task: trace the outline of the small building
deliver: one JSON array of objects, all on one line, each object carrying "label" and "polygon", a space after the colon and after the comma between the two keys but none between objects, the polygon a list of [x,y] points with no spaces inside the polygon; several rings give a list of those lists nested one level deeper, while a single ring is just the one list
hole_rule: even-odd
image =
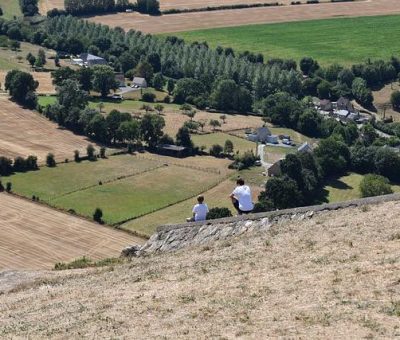
[{"label": "small building", "polygon": [[134,87],[141,88],[147,88],[147,82],[145,78],[139,77],[134,77],[132,82],[132,86]]},{"label": "small building", "polygon": [[350,112],[347,110],[337,110],[333,113],[341,120],[347,120],[348,115],[349,117]]},{"label": "small building", "polygon": [[320,110],[330,112],[334,111],[333,110],[333,105],[331,101],[326,99],[320,101],[320,107],[319,105]]},{"label": "small building", "polygon": [[115,79],[117,82],[119,87],[125,87],[125,78],[123,73],[116,73],[115,75]]},{"label": "small building", "polygon": [[71,60],[71,64],[73,65],[84,66],[83,61],[81,58],[72,58]]},{"label": "small building", "polygon": [[106,60],[103,58],[87,53],[83,53],[78,57],[83,61],[83,65],[81,66],[92,67],[98,65],[106,65],[108,64]]},{"label": "small building", "polygon": [[337,110],[346,110],[350,112],[355,112],[354,106],[353,105],[349,99],[344,97],[341,97],[337,100],[336,105]]},{"label": "small building", "polygon": [[282,160],[278,160],[267,169],[268,176],[271,177],[278,176],[282,175],[281,164]]},{"label": "small building", "polygon": [[298,147],[297,151],[303,153],[307,152],[311,152],[313,151],[311,145],[307,142],[304,143]]},{"label": "small building", "polygon": [[157,149],[160,154],[168,156],[183,158],[181,157],[187,157],[189,154],[189,149],[185,147],[169,144],[162,144],[157,146]]},{"label": "small building", "polygon": [[278,136],[272,134],[268,127],[263,127],[256,129],[253,133],[249,134],[248,133],[247,139],[254,142],[278,144]]}]

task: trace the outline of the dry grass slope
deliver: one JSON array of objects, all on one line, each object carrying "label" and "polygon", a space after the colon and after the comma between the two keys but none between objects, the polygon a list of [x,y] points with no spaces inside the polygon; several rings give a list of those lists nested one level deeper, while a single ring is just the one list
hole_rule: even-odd
[{"label": "dry grass slope", "polygon": [[85,220],[53,210],[47,207],[5,194],[0,194],[0,269],[51,269],[57,261],[70,261],[78,257],[85,256],[95,259],[118,256],[122,248],[132,243],[143,243],[143,240],[113,229],[101,226]]},{"label": "dry grass slope", "polygon": [[0,295],[0,337],[43,337],[77,338],[83,337],[120,338],[135,336],[141,338],[275,338],[279,337],[302,338],[394,338],[400,336],[399,320],[400,312],[400,235],[398,227],[400,219],[400,202],[391,202],[375,206],[349,209],[320,214],[307,221],[289,223],[273,226],[266,234],[250,234],[231,240],[176,252],[135,259],[125,265],[88,271],[68,272],[58,275],[42,273],[42,278],[23,285],[12,292]]}]

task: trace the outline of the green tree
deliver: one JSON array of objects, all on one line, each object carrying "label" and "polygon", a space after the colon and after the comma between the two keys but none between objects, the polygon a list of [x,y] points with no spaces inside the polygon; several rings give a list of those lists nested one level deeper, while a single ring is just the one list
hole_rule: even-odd
[{"label": "green tree", "polygon": [[273,177],[267,181],[265,189],[266,195],[276,209],[282,209],[291,208],[299,206],[303,203],[303,198],[301,193],[297,185],[296,181],[287,176],[283,176],[281,177]]},{"label": "green tree", "polygon": [[222,218],[231,217],[232,215],[231,211],[228,208],[224,207],[215,207],[211,208],[207,214],[207,215],[206,219],[209,220]]},{"label": "green tree", "polygon": [[164,86],[165,82],[164,78],[161,73],[157,73],[154,75],[153,82],[153,87],[158,90],[162,90]]},{"label": "green tree", "polygon": [[172,79],[168,79],[167,86],[167,90],[169,95],[171,95],[174,90],[175,86],[175,81]]},{"label": "green tree", "polygon": [[160,138],[163,134],[163,129],[165,125],[165,121],[162,116],[146,113],[143,117],[140,123],[140,129],[143,140],[147,143],[150,148],[154,148],[158,143]]},{"label": "green tree", "polygon": [[362,197],[368,197],[384,195],[394,193],[387,178],[379,175],[373,174],[369,174],[364,177],[360,183],[360,190]]},{"label": "green tree", "polygon": [[84,109],[88,102],[88,98],[87,93],[80,88],[80,84],[76,80],[68,79],[63,81],[61,85],[57,87],[57,95],[58,93],[57,99],[59,104],[63,106],[66,110],[70,110],[72,108]]},{"label": "green tree", "polygon": [[46,157],[46,165],[49,167],[54,167],[56,166],[55,157],[54,159],[54,154],[50,153],[48,153]]},{"label": "green tree", "polygon": [[20,104],[25,105],[31,108],[35,108],[37,101],[35,91],[39,84],[38,82],[34,80],[31,74],[21,71],[13,70],[8,72],[5,79],[5,89],[8,90],[13,100]]},{"label": "green tree", "polygon": [[102,219],[103,215],[103,211],[99,208],[96,208],[93,214],[93,220],[101,224],[103,224],[104,223]]},{"label": "green tree", "polygon": [[221,157],[223,151],[223,147],[222,146],[218,144],[214,144],[214,146],[213,144],[209,151],[210,155],[216,157]]},{"label": "green tree", "polygon": [[339,175],[347,171],[349,165],[350,157],[350,152],[346,144],[331,137],[320,141],[318,147],[314,151],[317,160],[320,165],[323,172],[325,176],[335,175]]},{"label": "green tree", "polygon": [[117,139],[118,135],[118,132],[117,132],[120,127],[121,123],[125,122],[126,121],[131,121],[132,119],[131,115],[128,113],[121,113],[121,112],[117,110],[113,110],[107,115],[106,120],[107,127],[108,133],[108,139],[112,141],[111,142],[115,143]]},{"label": "green tree", "polygon": [[38,55],[36,59],[40,61],[41,66],[45,65],[46,63],[46,57],[45,52],[41,47],[38,52]]},{"label": "green tree", "polygon": [[102,94],[100,95],[104,98],[109,94],[110,90],[114,90],[118,88],[118,83],[115,78],[114,72],[112,68],[106,65],[97,65],[93,67],[93,89]]},{"label": "green tree", "polygon": [[19,4],[22,12],[24,16],[33,16],[38,14],[39,13],[38,4],[38,0],[19,0]]},{"label": "green tree", "polygon": [[318,62],[313,59],[309,57],[305,57],[300,60],[300,68],[303,73],[303,74],[308,75],[313,74],[319,67]]},{"label": "green tree", "polygon": [[81,85],[81,89],[89,93],[92,88],[93,84],[92,86],[93,71],[91,68],[83,67],[84,68],[80,68],[76,73],[76,78],[80,84]]},{"label": "green tree", "polygon": [[76,72],[72,69],[69,67],[63,67],[51,72],[52,81],[54,85],[58,86],[62,85],[63,82],[68,79],[76,79]]},{"label": "green tree", "polygon": [[391,95],[390,101],[394,110],[399,110],[400,108],[400,91],[393,91]]},{"label": "green tree", "polygon": [[36,57],[34,56],[30,53],[28,53],[26,57],[26,59],[31,66],[32,67],[33,67],[36,61]]},{"label": "green tree", "polygon": [[118,140],[125,141],[128,143],[133,143],[138,139],[139,139],[140,132],[140,128],[139,123],[137,120],[133,120],[129,121],[125,121],[121,123],[117,131]]},{"label": "green tree", "polygon": [[180,146],[186,147],[190,149],[194,148],[193,147],[193,143],[191,139],[189,129],[183,126],[178,131],[176,135],[176,144]]},{"label": "green tree", "polygon": [[156,104],[154,107],[154,109],[159,113],[157,114],[161,115],[164,109],[164,106],[160,104]]},{"label": "green tree", "polygon": [[212,126],[214,132],[216,129],[216,128],[221,126],[221,124],[218,120],[212,119],[211,121],[210,119],[209,125]]},{"label": "green tree", "polygon": [[151,64],[146,61],[141,61],[136,67],[134,72],[135,76],[144,78],[149,82],[152,80],[154,71],[152,66],[151,65]]},{"label": "green tree", "polygon": [[225,141],[224,148],[224,153],[227,154],[232,154],[234,150],[234,146],[231,140],[230,141],[229,139]]},{"label": "green tree", "polygon": [[93,145],[91,144],[89,144],[86,149],[87,153],[88,160],[93,161],[95,161],[96,160],[95,149]]}]

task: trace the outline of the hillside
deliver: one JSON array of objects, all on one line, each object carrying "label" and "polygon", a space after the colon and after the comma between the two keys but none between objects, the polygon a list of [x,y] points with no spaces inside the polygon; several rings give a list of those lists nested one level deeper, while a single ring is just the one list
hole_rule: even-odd
[{"label": "hillside", "polygon": [[[52,272],[33,273],[14,275],[31,277],[7,293],[0,294],[0,337],[59,338],[79,338],[83,337],[114,338],[134,337],[143,338],[230,338],[236,337],[253,338],[279,337],[304,338],[393,338],[399,335],[400,297],[400,201],[314,214],[313,219],[279,223],[262,233],[252,233],[171,253],[166,253],[136,258],[123,265],[98,269],[56,273]],[[7,280],[0,273],[0,292]]]}]

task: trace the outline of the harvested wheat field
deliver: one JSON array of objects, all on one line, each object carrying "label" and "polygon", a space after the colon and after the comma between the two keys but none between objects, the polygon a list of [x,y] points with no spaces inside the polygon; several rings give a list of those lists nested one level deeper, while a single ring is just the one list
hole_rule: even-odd
[{"label": "harvested wheat field", "polygon": [[400,120],[400,112],[394,110],[390,102],[390,98],[392,93],[400,90],[400,85],[395,82],[394,83],[385,85],[383,88],[378,91],[373,91],[374,103],[375,108],[377,109],[377,113],[380,118],[383,118],[384,114],[386,118],[392,117],[394,121],[399,122]]},{"label": "harvested wheat field", "polygon": [[[51,73],[49,72],[33,72],[31,73],[35,81],[38,81],[39,85],[39,86],[36,90],[37,94],[43,95],[46,94],[56,94],[56,90],[55,87],[52,82]],[[6,71],[0,71],[0,80],[1,84],[4,84],[7,73]]]},{"label": "harvested wheat field", "polygon": [[64,0],[39,0],[39,11],[42,15],[46,15],[46,13],[50,10],[55,8],[60,9],[64,9]]},{"label": "harvested wheat field", "polygon": [[57,161],[62,161],[66,158],[73,159],[74,150],[80,150],[84,155],[87,145],[92,142],[85,137],[76,135],[69,131],[58,127],[55,123],[51,122],[36,112],[24,109],[9,100],[7,96],[2,95],[0,98],[0,156],[12,157],[34,155],[38,157],[39,163],[43,163],[48,153],[53,153]]},{"label": "harvested wheat field", "polygon": [[238,26],[247,24],[266,23],[286,22],[341,17],[367,16],[396,14],[400,12],[400,2],[397,0],[370,0],[365,1],[334,3],[325,3],[295,6],[285,6],[227,10],[208,12],[187,13],[158,16],[150,16],[137,13],[123,13],[108,15],[97,16],[89,19],[91,21],[115,27],[123,27],[127,32],[130,28],[142,31],[146,33],[162,33],[175,32],[220,27]]},{"label": "harvested wheat field", "polygon": [[400,312],[400,237],[399,232],[400,202],[390,202],[381,205],[353,208],[317,214],[310,220],[288,222],[271,227],[268,232],[249,234],[172,253],[165,253],[134,259],[124,265],[92,270],[69,271],[57,275],[43,273],[40,279],[23,282],[11,292],[0,295],[0,333],[2,337],[61,338],[95,337],[100,338],[129,338],[133,334],[139,338],[203,339],[236,337],[254,339],[279,338],[330,339],[393,338],[400,336],[399,320]]},{"label": "harvested wheat field", "polygon": [[125,233],[56,211],[44,206],[6,194],[0,194],[0,269],[29,269],[52,268],[57,261],[69,261],[82,256],[87,256],[94,259],[100,259],[119,256],[121,249],[130,244],[142,243],[143,240]]}]

